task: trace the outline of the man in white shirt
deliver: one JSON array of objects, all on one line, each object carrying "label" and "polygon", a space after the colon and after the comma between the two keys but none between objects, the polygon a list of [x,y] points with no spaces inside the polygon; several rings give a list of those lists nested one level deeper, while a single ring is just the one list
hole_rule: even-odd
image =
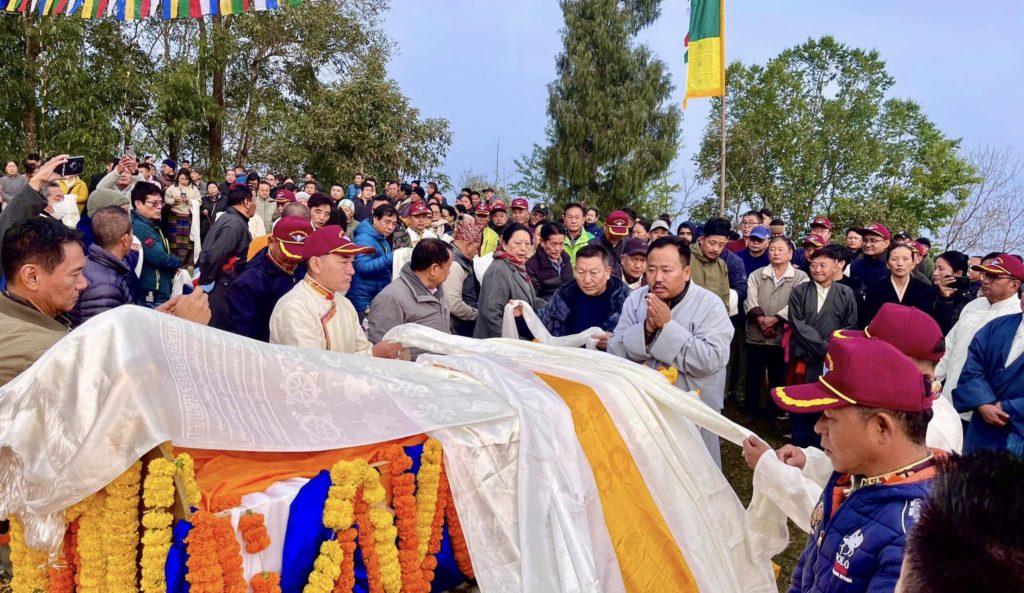
[{"label": "man in white shirt", "polygon": [[[945,338],[947,350],[936,369],[936,379],[943,382],[942,396],[952,402],[952,391],[958,386],[960,374],[967,359],[969,347],[976,333],[987,323],[999,317],[1020,312],[1020,300],[1018,294],[1021,287],[1021,281],[1008,272],[1003,271],[1001,266],[996,267],[976,265],[971,267],[972,271],[981,273],[981,296],[967,304],[963,309],[957,322]],[[966,421],[971,418],[970,412],[961,415]],[[1014,257],[1005,254],[996,259]]]},{"label": "man in white shirt", "polygon": [[349,288],[354,271],[353,262],[356,255],[375,252],[372,247],[361,246],[349,241],[340,225],[328,225],[314,232],[302,247],[303,259],[307,261],[308,269],[305,279],[281,298],[275,307],[270,320],[270,343],[326,350],[343,353],[372,355],[383,358],[396,358],[402,347],[398,343],[384,342],[374,345],[368,341],[352,304],[343,294]]}]

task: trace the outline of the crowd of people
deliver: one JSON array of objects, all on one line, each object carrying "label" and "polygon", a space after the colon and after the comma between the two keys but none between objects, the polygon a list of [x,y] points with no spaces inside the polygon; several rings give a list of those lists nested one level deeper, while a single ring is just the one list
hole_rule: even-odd
[{"label": "crowd of people", "polygon": [[[389,358],[415,357],[418,353],[386,339],[389,329],[408,322],[475,339],[502,337],[508,313],[522,339],[534,339],[526,317],[535,314],[552,337],[590,332],[599,349],[658,369],[717,412],[735,397],[750,421],[767,421],[787,433],[791,444],[775,452],[754,438],[744,444],[744,456],[756,473],[775,461],[821,495],[817,505],[795,513],[811,530],[791,591],[892,591],[900,574],[910,525],[919,518],[931,526],[910,537],[918,551],[906,557],[914,576],[904,591],[941,591],[924,554],[940,543],[958,503],[948,501],[975,464],[995,463],[983,452],[952,463],[945,452],[999,450],[1018,457],[1024,450],[1024,332],[1020,297],[1024,266],[1019,256],[994,252],[980,257],[949,250],[935,255],[929,240],[872,223],[837,233],[827,216],[816,216],[806,229],[793,228],[764,209],[743,213],[736,228],[725,218],[674,225],[669,214],[648,221],[626,207],[606,214],[576,202],[555,211],[548,205],[465,187],[449,199],[434,182],[378,180],[360,173],[344,184],[235,167],[209,180],[187,163],[125,155],[88,181],[62,175],[65,156],[7,163],[0,185],[0,261],[5,289],[0,299],[0,330],[9,339],[0,363],[0,385],[12,379],[72,328],[113,307],[137,304],[265,342]],[[918,506],[946,463],[951,469],[923,514]],[[710,455],[722,465],[717,435],[701,430]],[[1019,547],[1014,558],[991,562],[1022,573]],[[991,488],[1008,488],[990,478]]]}]

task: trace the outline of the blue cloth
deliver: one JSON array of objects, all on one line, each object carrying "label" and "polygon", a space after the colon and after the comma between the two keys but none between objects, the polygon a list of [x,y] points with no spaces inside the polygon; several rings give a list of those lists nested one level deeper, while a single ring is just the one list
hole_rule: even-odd
[{"label": "blue cloth", "polygon": [[1000,402],[1002,409],[1010,416],[1007,426],[1001,427],[988,424],[977,411],[971,418],[964,436],[964,453],[982,449],[1006,449],[1018,455],[1024,454],[1024,356],[1018,358],[1006,368],[1005,364],[1014,338],[1024,316],[1020,313],[994,319],[981,328],[975,335],[969,347],[967,359],[962,370],[956,387],[952,393],[954,406],[960,413],[975,410],[981,405]]},{"label": "blue cloth", "polygon": [[833,491],[841,474],[833,474],[812,514],[812,524],[805,548],[794,571],[789,593],[892,593],[900,573],[907,532],[919,516],[921,502],[930,492],[931,480],[900,484],[866,486],[854,491],[833,514]]},{"label": "blue cloth", "polygon": [[617,276],[610,276],[606,290],[602,294],[595,297],[586,296],[574,279],[558,289],[538,315],[543,324],[553,336],[563,336],[579,333],[591,327],[599,327],[607,332],[613,331],[618,323],[623,304],[631,292],[629,286]]},{"label": "blue cloth", "polygon": [[271,315],[279,299],[292,289],[304,276],[304,269],[297,269],[296,273],[290,274],[278,267],[269,256],[268,248],[264,248],[249,262],[244,270],[233,280],[228,288],[228,298],[231,303],[232,332],[240,335],[265,342],[269,342],[269,323]]},{"label": "blue cloth", "polygon": [[91,225],[91,218],[87,214],[83,213],[75,229],[81,233],[83,249],[85,249],[87,253],[89,248],[94,242],[94,236]]},{"label": "blue cloth", "polygon": [[167,593],[188,593],[191,588],[185,577],[187,570],[186,564],[188,557],[184,540],[192,528],[192,523],[180,519],[172,528],[172,544],[168,554],[165,566],[165,574],[167,589]]},{"label": "blue cloth", "polygon": [[393,250],[387,238],[372,226],[372,217],[361,222],[355,229],[353,233],[353,240],[356,244],[373,247],[376,251],[371,254],[357,255],[354,262],[355,271],[347,297],[352,303],[357,312],[361,314],[368,309],[373,299],[391,282],[392,272]]},{"label": "blue cloth", "polygon": [[[284,542],[281,577],[282,593],[301,593],[306,583],[322,543],[333,536],[333,532],[322,525],[323,510],[331,483],[329,471],[324,470],[302,487],[291,504]],[[438,563],[432,587],[433,593],[450,590],[467,580],[456,566],[449,536],[445,527],[441,547],[436,557]],[[369,589],[361,553],[358,546],[354,557],[355,593],[368,593]],[[410,471],[418,473],[422,452],[422,445],[404,448],[414,463]]]}]

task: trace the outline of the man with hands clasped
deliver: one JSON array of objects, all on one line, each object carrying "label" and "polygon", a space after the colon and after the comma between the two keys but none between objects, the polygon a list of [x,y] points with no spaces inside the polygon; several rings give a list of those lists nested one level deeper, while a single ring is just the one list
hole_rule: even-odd
[{"label": "man with hands clasped", "polygon": [[[734,329],[721,298],[690,281],[690,245],[676,237],[664,237],[654,241],[649,248],[647,258],[646,286],[633,290],[624,303],[619,321],[608,344],[608,352],[654,368],[671,367],[678,371],[676,386],[696,393],[704,403],[719,412],[723,407],[725,379],[731,341]],[[721,466],[718,436],[702,429],[701,434],[713,459]]]}]

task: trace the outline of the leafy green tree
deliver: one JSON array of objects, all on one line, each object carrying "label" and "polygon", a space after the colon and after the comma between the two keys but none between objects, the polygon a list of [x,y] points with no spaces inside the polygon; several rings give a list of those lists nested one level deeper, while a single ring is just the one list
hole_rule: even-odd
[{"label": "leafy green tree", "polygon": [[642,211],[649,198],[650,184],[664,175],[677,153],[680,145],[680,109],[669,102],[673,88],[665,64],[654,57],[646,46],[636,43],[635,35],[658,17],[660,1],[656,0],[563,0],[561,4],[565,21],[563,52],[556,58],[558,77],[549,86],[550,135],[541,160],[536,152],[530,157],[543,164],[544,180],[542,188],[557,205],[580,200],[603,212],[622,207],[633,207]]},{"label": "leafy green tree", "polygon": [[[814,215],[829,214],[837,228],[879,220],[899,229],[937,231],[961,204],[975,178],[971,165],[958,154],[959,140],[948,138],[927,118],[918,104],[909,100],[885,97],[894,82],[878,52],[848,47],[827,36],[787,49],[764,65],[731,64],[727,72],[727,211],[735,213],[748,207],[767,207],[788,221],[793,229],[803,229]],[[720,100],[714,98],[696,161],[698,180],[716,189],[720,185]],[[710,197],[692,212],[704,216],[716,211],[717,197]]]}]

